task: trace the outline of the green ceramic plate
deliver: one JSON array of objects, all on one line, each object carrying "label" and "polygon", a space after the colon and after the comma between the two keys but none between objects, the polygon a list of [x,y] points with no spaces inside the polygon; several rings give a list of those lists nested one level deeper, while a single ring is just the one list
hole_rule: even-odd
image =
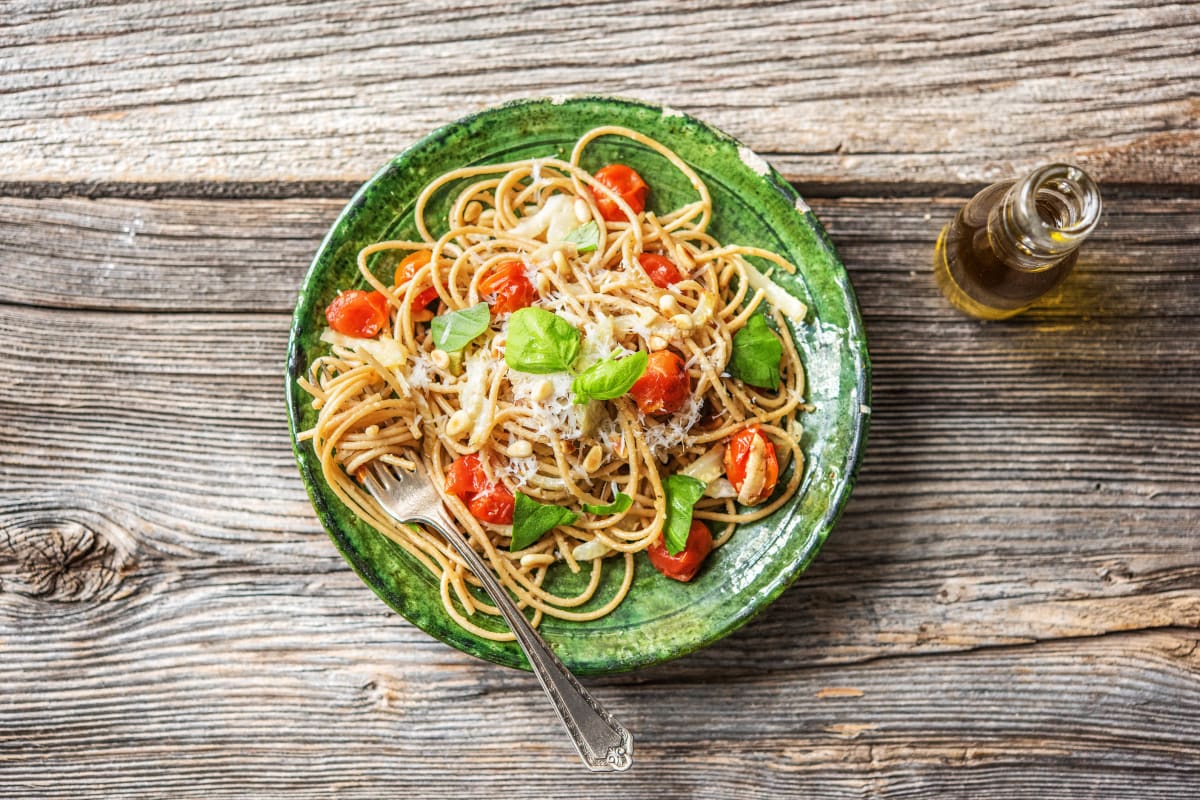
[{"label": "green ceramic plate", "polygon": [[[365,245],[386,238],[416,238],[411,214],[417,193],[434,177],[459,166],[542,156],[568,157],[574,140],[592,127],[614,124],[636,129],[672,148],[702,176],[712,193],[715,210],[710,232],[723,242],[759,246],[781,254],[799,267],[797,276],[779,276],[776,282],[808,304],[810,318],[792,330],[807,372],[807,400],[816,409],[804,415],[804,477],[796,497],[768,519],[740,527],[689,585],[664,579],[639,554],[631,593],[615,612],[589,624],[544,620],[540,631],[566,664],[579,674],[601,674],[643,667],[694,651],[739,627],[778,596],[811,562],[836,521],[853,485],[865,437],[870,399],[870,369],[861,319],[846,272],[818,221],[787,181],[736,140],[674,110],[613,98],[520,101],[478,113],[438,130],[395,158],[357,192],[324,240],[304,282],[294,316],[289,346],[288,409],[296,456],[314,508],[340,551],[361,577],[389,606],[430,634],[463,651],[505,665],[528,668],[516,644],[479,639],[456,626],[443,611],[435,579],[394,544],[353,517],[328,488],[310,446],[295,442],[295,432],[310,428],[316,418],[308,395],[294,382],[324,347],[318,340],[324,325],[323,310],[338,289],[358,285],[355,255]],[[627,140],[606,137],[588,148],[583,166],[593,169],[615,160],[634,166],[652,185],[651,209],[663,213],[694,197],[685,180],[658,155]],[[570,593],[584,578],[563,569],[549,576],[554,588]],[[620,582],[622,567],[616,562],[605,571],[602,599]]]}]

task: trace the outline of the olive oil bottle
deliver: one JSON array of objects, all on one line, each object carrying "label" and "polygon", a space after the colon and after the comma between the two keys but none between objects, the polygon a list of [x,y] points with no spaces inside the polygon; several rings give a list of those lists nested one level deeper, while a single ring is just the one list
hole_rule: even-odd
[{"label": "olive oil bottle", "polygon": [[941,231],[934,254],[935,279],[950,303],[965,313],[984,319],[1002,319],[1020,313],[1061,283],[1075,265],[1080,245],[1097,224],[1102,206],[1098,188],[1089,176],[1074,165],[1052,164],[1040,167],[1022,179],[996,183],[975,195]]}]

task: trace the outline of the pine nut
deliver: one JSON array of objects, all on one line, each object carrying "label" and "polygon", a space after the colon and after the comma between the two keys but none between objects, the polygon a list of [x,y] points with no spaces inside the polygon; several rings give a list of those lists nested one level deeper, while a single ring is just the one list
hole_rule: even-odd
[{"label": "pine nut", "polygon": [[602,448],[598,445],[593,445],[588,452],[583,462],[583,467],[586,472],[591,473],[597,470],[601,465],[603,457],[603,453]]},{"label": "pine nut", "polygon": [[666,349],[668,343],[664,338],[654,335],[649,338],[647,345],[651,351],[658,351]]},{"label": "pine nut", "polygon": [[546,553],[539,553],[535,554],[529,554],[521,557],[520,561],[521,567],[530,567],[534,568],[548,566],[555,562],[555,558],[552,554]]},{"label": "pine nut", "polygon": [[675,315],[670,318],[670,322],[679,330],[684,332],[692,330],[694,326],[693,318],[689,315],[680,313]]},{"label": "pine nut", "polygon": [[446,435],[453,437],[457,437],[466,432],[471,426],[471,421],[467,412],[460,410],[451,415],[447,422],[446,427]]},{"label": "pine nut", "polygon": [[554,251],[552,258],[558,269],[560,275],[565,276],[569,274],[571,270],[561,249],[559,249]]},{"label": "pine nut", "polygon": [[513,458],[525,458],[531,456],[533,451],[532,444],[527,440],[521,439],[512,443],[508,450],[508,455]]},{"label": "pine nut", "polygon": [[482,205],[476,201],[471,201],[466,206],[463,213],[463,220],[469,223],[474,222],[479,219],[482,211]]},{"label": "pine nut", "polygon": [[581,198],[576,198],[573,205],[576,219],[580,222],[586,222],[591,216],[590,208],[586,202]]},{"label": "pine nut", "polygon": [[537,384],[536,384],[532,393],[532,398],[537,402],[544,402],[554,395],[554,387],[552,383],[549,379],[543,379]]},{"label": "pine nut", "polygon": [[450,361],[449,355],[446,351],[439,349],[434,349],[430,355],[430,360],[434,365],[443,370],[448,368]]},{"label": "pine nut", "polygon": [[679,311],[679,305],[675,298],[669,294],[664,294],[659,298],[658,307],[661,313],[665,316],[673,315]]}]

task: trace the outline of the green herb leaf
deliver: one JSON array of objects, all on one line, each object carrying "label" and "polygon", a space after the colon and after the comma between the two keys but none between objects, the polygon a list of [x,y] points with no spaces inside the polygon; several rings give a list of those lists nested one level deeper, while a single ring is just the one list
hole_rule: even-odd
[{"label": "green herb leaf", "polygon": [[585,512],[597,515],[607,515],[621,513],[629,509],[632,504],[632,497],[622,492],[618,492],[613,502],[606,505],[597,505],[584,503],[582,507]]},{"label": "green herb leaf", "polygon": [[448,353],[461,351],[473,340],[487,330],[491,320],[490,309],[487,303],[480,303],[474,306],[434,317],[431,324],[434,346]]},{"label": "green herb leaf", "polygon": [[558,525],[570,524],[578,520],[578,514],[561,506],[543,504],[519,492],[515,495],[512,536],[509,550],[515,552],[532,545],[545,533]]},{"label": "green herb leaf", "polygon": [[648,355],[641,350],[632,355],[619,360],[610,357],[596,362],[575,378],[571,385],[575,404],[583,404],[590,400],[610,400],[624,395],[643,374],[648,366]]},{"label": "green herb leaf", "polygon": [[509,321],[505,351],[505,361],[510,369],[533,374],[545,374],[568,370],[580,351],[581,337],[579,331],[564,319],[548,311],[533,306],[514,311]]},{"label": "green herb leaf", "polygon": [[763,388],[778,389],[781,377],[780,366],[783,349],[783,345],[767,325],[763,316],[756,314],[749,319],[746,325],[734,335],[732,353],[728,366],[729,372],[735,377],[750,385]]},{"label": "green herb leaf", "polygon": [[562,241],[575,244],[578,253],[585,253],[594,251],[599,243],[599,229],[595,221],[589,221],[566,234]]},{"label": "green herb leaf", "polygon": [[688,536],[691,525],[694,505],[704,493],[707,487],[704,482],[682,474],[675,474],[668,477],[664,482],[667,503],[666,516],[663,533],[665,546],[669,553],[676,555],[686,548]]}]

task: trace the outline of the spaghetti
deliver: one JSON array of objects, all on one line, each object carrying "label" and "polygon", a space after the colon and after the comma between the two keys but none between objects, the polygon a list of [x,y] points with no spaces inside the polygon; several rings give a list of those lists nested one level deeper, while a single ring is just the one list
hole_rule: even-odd
[{"label": "spaghetti", "polygon": [[[327,484],[356,515],[398,544],[438,579],[445,610],[460,626],[481,637],[505,641],[513,635],[475,623],[474,616],[499,612],[470,587],[479,585],[450,545],[430,530],[398,524],[379,508],[354,476],[373,460],[404,466],[408,454],[418,453],[468,539],[537,625],[545,616],[580,621],[600,618],[621,603],[632,583],[634,553],[648,550],[656,567],[689,554],[663,551],[670,514],[688,510],[704,530],[683,523],[689,551],[703,536],[719,548],[740,524],[770,515],[795,493],[803,472],[799,439],[805,375],[787,325],[804,317],[804,306],[778,289],[749,259],[757,258],[792,273],[795,267],[768,250],[723,245],[706,232],[714,210],[706,184],[673,151],[633,130],[602,126],[578,139],[568,160],[542,158],[454,170],[429,183],[416,200],[417,241],[380,241],[358,252],[359,272],[373,291],[342,292],[327,312],[329,353],[315,359],[300,384],[314,399],[318,422],[300,438],[312,440]],[[588,144],[607,136],[625,137],[662,155],[695,189],[696,199],[660,217],[643,207],[651,186],[622,164],[591,174],[579,166]],[[586,588],[575,596],[558,596],[547,588],[547,574],[561,568],[590,572]],[[427,208],[442,189],[452,192],[445,233],[435,234],[427,225]],[[605,560],[620,557],[624,577],[613,596],[597,597]],[[521,531],[522,508],[555,509],[550,530]],[[670,497],[674,476],[685,476],[700,499]],[[394,281],[378,277],[395,265]]]}]

